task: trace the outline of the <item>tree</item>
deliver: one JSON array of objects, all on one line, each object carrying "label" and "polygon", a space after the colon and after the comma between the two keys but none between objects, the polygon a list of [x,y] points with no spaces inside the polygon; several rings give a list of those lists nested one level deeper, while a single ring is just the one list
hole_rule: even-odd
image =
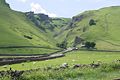
[{"label": "tree", "polygon": [[85,46],[88,50],[91,46],[91,43],[90,42],[86,42],[85,45]]},{"label": "tree", "polygon": [[95,48],[96,43],[95,42],[91,42],[91,48]]},{"label": "tree", "polygon": [[90,19],[89,24],[90,26],[95,25],[96,25],[95,20],[94,19]]},{"label": "tree", "polygon": [[81,38],[77,36],[76,35],[74,42],[73,47],[75,47],[79,44],[81,43]]},{"label": "tree", "polygon": [[67,47],[67,43],[68,45],[67,41],[63,41],[62,43],[57,43],[56,46],[61,48],[66,49]]},{"label": "tree", "polygon": [[96,43],[94,42],[87,42],[86,41],[85,46],[87,49],[93,48],[91,49],[95,48]]}]

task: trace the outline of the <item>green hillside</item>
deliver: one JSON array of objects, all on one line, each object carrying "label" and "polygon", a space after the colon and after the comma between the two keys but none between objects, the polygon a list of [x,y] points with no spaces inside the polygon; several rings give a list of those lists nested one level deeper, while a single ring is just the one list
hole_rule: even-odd
[{"label": "green hillside", "polygon": [[[64,40],[66,39],[68,43],[68,46],[72,46],[74,43],[75,37],[77,36],[85,40],[86,41],[93,41],[97,43],[97,46],[95,46],[99,49],[109,49],[120,50],[120,36],[119,38],[120,32],[120,19],[119,21],[120,15],[119,16],[120,10],[120,6],[111,6],[113,7],[108,7],[97,10],[86,11],[78,15],[73,17],[71,22],[65,30],[64,28],[64,32],[63,32],[58,36],[55,38],[59,40],[60,39]],[[94,24],[90,24],[90,20],[94,20],[93,21]]]},{"label": "green hillside", "polygon": [[68,43],[68,47],[71,46],[73,46],[75,38],[77,37],[81,38],[86,41],[91,41],[96,43],[97,45],[95,46],[99,49],[119,50],[120,48],[120,36],[119,38],[120,30],[120,23],[119,19],[120,15],[119,16],[120,10],[120,6],[118,6],[108,7],[97,10],[86,11],[78,15],[73,17],[72,20],[69,18],[51,18],[47,15],[43,14],[36,14],[33,12],[28,12],[24,13],[11,10],[9,6],[10,5],[6,3],[5,0],[0,0],[0,46],[35,46],[52,47],[56,47],[57,42],[58,43],[60,43],[63,41],[67,41]]},{"label": "green hillside", "polygon": [[49,37],[47,37],[37,28],[39,27],[37,27],[26,17],[25,13],[14,11],[10,9],[8,4],[4,1],[6,0],[0,0],[0,46],[27,46],[31,45],[30,46],[34,45],[35,46],[54,47],[53,40],[49,39]]}]

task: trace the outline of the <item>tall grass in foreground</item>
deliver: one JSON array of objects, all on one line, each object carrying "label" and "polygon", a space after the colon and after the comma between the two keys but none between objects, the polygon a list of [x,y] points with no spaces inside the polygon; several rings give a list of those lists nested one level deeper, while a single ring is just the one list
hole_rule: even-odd
[{"label": "tall grass in foreground", "polygon": [[[113,80],[117,78],[120,78],[120,62],[114,62],[112,63],[105,63],[101,64],[98,68],[88,67],[90,66],[86,67],[81,67],[73,69],[71,65],[69,68],[63,69],[58,69],[54,67],[53,69],[53,67],[50,69],[40,68],[36,70],[33,70],[25,72],[20,79],[17,80]],[[1,77],[0,80],[10,80],[10,78],[5,77],[2,79]]]}]

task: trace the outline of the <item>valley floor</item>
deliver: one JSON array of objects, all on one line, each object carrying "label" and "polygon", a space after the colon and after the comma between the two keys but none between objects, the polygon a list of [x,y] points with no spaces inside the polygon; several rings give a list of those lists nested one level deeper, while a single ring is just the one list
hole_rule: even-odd
[{"label": "valley floor", "polygon": [[[78,51],[80,50],[76,51],[68,52],[65,57],[53,59],[52,60],[38,61],[30,62],[26,62],[18,64],[9,65],[1,66],[0,68],[1,72],[3,70],[9,70],[11,67],[14,70],[18,70],[31,71],[29,72],[25,72],[23,75],[22,79],[19,80],[113,80],[117,78],[120,78],[120,61],[119,63],[120,57],[120,52],[104,52],[86,51]],[[94,62],[96,65],[99,61],[101,63],[100,67],[96,68],[91,67],[83,68],[85,67],[73,69],[73,66],[77,64],[84,65],[88,65]],[[69,68],[63,69],[58,69],[62,63],[67,63],[69,66]],[[9,78],[4,77],[4,79],[2,80],[9,80]]]}]

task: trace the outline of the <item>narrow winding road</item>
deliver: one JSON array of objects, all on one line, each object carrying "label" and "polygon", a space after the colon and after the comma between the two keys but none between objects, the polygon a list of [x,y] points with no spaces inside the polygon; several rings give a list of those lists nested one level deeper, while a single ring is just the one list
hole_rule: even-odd
[{"label": "narrow winding road", "polygon": [[[8,57],[4,58],[4,57],[3,58],[1,57],[0,60],[0,66],[9,64],[13,64],[25,62],[30,61],[41,61],[45,60],[58,58],[66,56],[65,55],[65,53],[73,51],[90,51],[103,52],[119,52],[120,54],[120,51],[106,50],[90,50],[82,49],[72,48],[68,48],[68,49],[60,51],[59,51],[52,53],[43,55],[39,55],[37,54],[31,55],[31,54],[23,56],[24,55],[17,55],[19,56],[15,55],[10,55],[12,54],[7,55],[7,56],[15,56],[13,57]],[[6,56],[6,55],[3,54],[1,55],[0,56]]]}]

